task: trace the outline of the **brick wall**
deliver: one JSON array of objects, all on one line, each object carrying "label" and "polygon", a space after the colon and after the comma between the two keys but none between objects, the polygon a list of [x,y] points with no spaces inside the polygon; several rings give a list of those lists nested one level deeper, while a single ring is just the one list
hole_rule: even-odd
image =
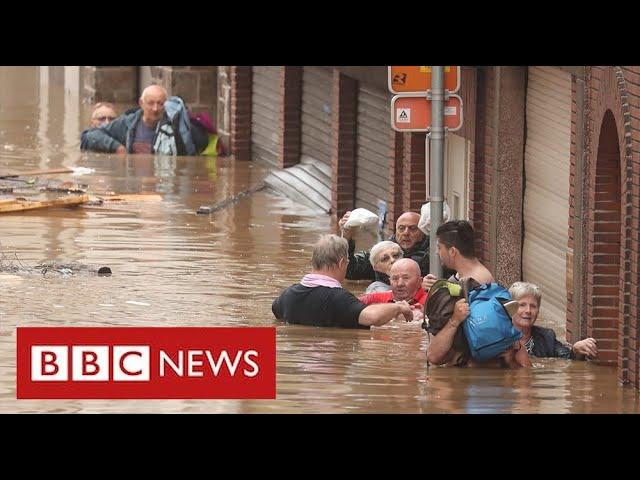
[{"label": "brick wall", "polygon": [[340,73],[337,69],[333,69],[332,116],[332,153],[331,157],[332,173],[332,190],[331,209],[338,219],[348,210],[353,209],[355,198],[355,168],[357,113],[357,91],[358,85],[357,80]]},{"label": "brick wall", "polygon": [[84,66],[82,72],[83,84],[83,99],[87,104],[91,104],[102,101],[123,104],[127,104],[134,105],[137,101],[137,67],[133,66]]},{"label": "brick wall", "polygon": [[388,210],[386,222],[386,229],[389,236],[395,233],[395,224],[398,218],[403,212],[403,184],[404,178],[403,174],[404,162],[404,134],[390,129],[389,146],[390,151],[389,190],[389,197]]},{"label": "brick wall", "polygon": [[640,165],[638,155],[640,148],[640,67],[588,67],[586,82],[588,105],[586,112],[585,169],[588,176],[585,186],[587,190],[586,228],[589,233],[586,244],[587,256],[587,332],[600,335],[598,345],[602,354],[598,357],[602,362],[617,365],[618,379],[640,387],[638,372],[638,285],[640,284],[638,258],[640,247],[640,199],[639,191]]},{"label": "brick wall", "polygon": [[587,305],[587,335],[598,339],[599,360],[603,363],[613,364],[617,362],[618,344],[618,328],[620,269],[620,156],[615,120],[609,111],[603,122],[598,145],[595,178],[595,187],[591,194],[594,210],[591,216],[593,227],[590,235],[589,258],[587,268],[588,274],[591,280],[588,284]]},{"label": "brick wall", "polygon": [[182,97],[190,108],[195,112],[207,111],[215,119],[216,114],[217,66],[172,66],[171,93]]},{"label": "brick wall", "polygon": [[405,133],[403,141],[404,148],[402,173],[403,177],[402,188],[403,188],[402,211],[405,212],[409,211],[420,212],[421,206],[425,203],[426,195],[425,156],[425,145],[426,133]]},{"label": "brick wall", "polygon": [[245,161],[251,160],[251,67],[245,66],[232,66],[230,70],[231,86],[231,106],[230,113],[231,121],[230,144],[231,154],[236,160]]},{"label": "brick wall", "polygon": [[472,158],[470,169],[470,219],[476,234],[476,254],[480,261],[491,270],[492,266],[489,248],[491,186],[493,166],[495,162],[494,105],[494,72],[493,67],[482,67],[477,69],[477,118],[475,138],[476,138],[475,154]]},{"label": "brick wall", "polygon": [[148,67],[128,66],[84,66],[83,71],[84,95],[86,103],[101,101],[133,105],[137,103],[140,88],[138,84],[142,68],[148,68],[148,78],[143,79],[150,84],[158,84],[164,86],[170,95],[178,95],[182,97],[190,108],[195,112],[206,111],[215,119],[216,113],[217,66],[152,66]]},{"label": "brick wall", "polygon": [[622,257],[624,273],[624,279],[622,320],[623,326],[622,331],[627,337],[627,354],[628,368],[627,379],[638,388],[640,388],[640,371],[638,342],[640,341],[640,331],[638,324],[640,314],[640,157],[638,153],[640,149],[640,66],[621,68],[625,88],[622,98],[625,121],[625,135],[630,136],[630,141],[625,142],[624,161],[621,171],[623,179],[622,192]]},{"label": "brick wall", "polygon": [[215,120],[217,112],[217,66],[150,66],[150,83],[155,83],[164,86],[170,95],[177,95],[183,98],[187,105],[195,112],[207,111]]},{"label": "brick wall", "polygon": [[298,163],[300,159],[301,143],[301,119],[302,97],[302,66],[285,66],[281,68],[281,80],[282,102],[280,105],[280,142],[279,167],[284,168],[292,166]]}]

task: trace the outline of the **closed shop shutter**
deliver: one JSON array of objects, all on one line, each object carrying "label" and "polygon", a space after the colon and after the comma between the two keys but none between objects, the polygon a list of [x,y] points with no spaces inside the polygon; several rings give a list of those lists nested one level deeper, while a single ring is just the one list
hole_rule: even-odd
[{"label": "closed shop shutter", "polygon": [[386,91],[369,86],[360,82],[358,92],[357,127],[356,187],[356,207],[363,207],[377,214],[379,199],[388,203],[390,166],[390,98]]},{"label": "closed shop shutter", "polygon": [[524,213],[523,279],[541,286],[543,293],[539,324],[564,331],[566,324],[566,256],[568,248],[568,231],[571,122],[571,78],[569,74],[552,67],[530,67],[529,72],[526,102],[525,182]]},{"label": "closed shop shutter", "polygon": [[253,66],[252,93],[251,132],[252,154],[253,158],[277,166],[280,147],[279,123],[280,113],[280,105],[282,97],[280,87],[280,74],[282,66]]},{"label": "closed shop shutter", "polygon": [[304,67],[303,74],[302,103],[302,125],[301,160],[313,163],[320,163],[326,165],[330,173],[331,161],[331,116],[332,94],[332,71],[327,67]]}]

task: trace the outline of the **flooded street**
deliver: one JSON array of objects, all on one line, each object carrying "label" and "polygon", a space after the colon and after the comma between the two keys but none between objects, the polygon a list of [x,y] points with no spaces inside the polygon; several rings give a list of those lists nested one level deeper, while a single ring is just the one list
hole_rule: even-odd
[{"label": "flooded street", "polygon": [[[0,412],[53,412],[350,413],[639,413],[638,393],[617,383],[615,369],[584,362],[550,359],[536,360],[532,370],[426,368],[427,336],[417,322],[355,331],[283,325],[271,313],[271,302],[284,288],[296,282],[308,271],[312,245],[319,234],[332,231],[330,217],[307,209],[264,189],[210,215],[196,215],[197,207],[222,201],[261,182],[268,169],[258,163],[235,162],[227,158],[126,156],[79,152],[79,134],[88,123],[88,107],[68,86],[74,76],[60,67],[0,67],[0,171],[9,172],[62,167],[86,167],[88,174],[47,176],[87,184],[93,192],[159,193],[161,201],[114,203],[70,209],[46,209],[0,215],[0,242],[3,263],[18,262],[28,267],[52,260],[110,267],[114,275],[103,277],[84,272],[71,275],[0,272]],[[277,400],[16,400],[16,330],[18,326],[277,326]],[[363,292],[367,282],[346,282],[346,287],[357,294]]]}]

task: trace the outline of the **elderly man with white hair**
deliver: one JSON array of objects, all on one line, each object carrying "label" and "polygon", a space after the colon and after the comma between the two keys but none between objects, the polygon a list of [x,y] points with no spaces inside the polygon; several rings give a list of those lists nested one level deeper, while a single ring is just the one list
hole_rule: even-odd
[{"label": "elderly man with white hair", "polygon": [[411,259],[407,259],[401,258],[393,263],[389,270],[389,277],[391,285],[391,290],[371,293],[367,293],[358,297],[360,301],[367,305],[377,303],[384,303],[407,302],[413,309],[414,320],[422,320],[424,307],[428,297],[427,292],[421,287],[422,279],[420,269],[418,263]]},{"label": "elderly man with white hair", "polygon": [[129,110],[104,127],[85,130],[81,135],[81,149],[100,152],[127,154],[195,155],[206,147],[208,140],[206,133],[197,124],[191,124],[186,107],[179,97],[168,97],[166,89],[159,85],[151,85],[144,89],[139,100],[139,108]]}]

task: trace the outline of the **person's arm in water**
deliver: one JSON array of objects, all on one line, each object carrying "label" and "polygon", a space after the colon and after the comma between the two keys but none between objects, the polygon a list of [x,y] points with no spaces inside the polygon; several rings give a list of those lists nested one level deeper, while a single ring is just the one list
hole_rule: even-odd
[{"label": "person's arm in water", "polygon": [[572,349],[573,353],[577,359],[584,359],[586,355],[591,358],[597,357],[598,353],[596,342],[597,341],[593,338],[590,337],[583,340],[577,342],[573,344]]},{"label": "person's arm in water", "polygon": [[126,153],[126,136],[127,128],[125,115],[121,115],[112,122],[103,127],[94,128],[83,131],[81,135],[81,150],[85,150],[109,153]]},{"label": "person's arm in water", "polygon": [[413,320],[413,314],[411,309],[407,303],[403,302],[402,303],[384,304],[373,304],[369,305],[361,311],[358,320],[358,324],[366,326],[378,326],[383,325],[400,315],[402,315],[408,322]]},{"label": "person's arm in water", "polygon": [[429,344],[427,356],[429,363],[441,365],[448,361],[453,344],[454,337],[458,328],[466,319],[469,314],[469,307],[465,299],[463,298],[456,302],[452,316],[442,329],[431,340]]}]

